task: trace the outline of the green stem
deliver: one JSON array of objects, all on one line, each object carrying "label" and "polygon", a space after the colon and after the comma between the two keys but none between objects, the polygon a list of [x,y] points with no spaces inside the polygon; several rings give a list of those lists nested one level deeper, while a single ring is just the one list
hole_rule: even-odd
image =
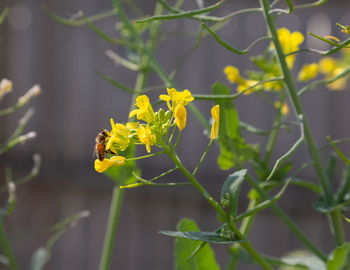
[{"label": "green stem", "polygon": [[[247,237],[251,227],[254,221],[256,215],[254,214],[244,219],[243,220],[240,227],[240,230],[244,236],[245,237]],[[234,256],[231,256],[230,262],[226,268],[226,270],[234,270],[236,267],[239,260],[238,257]],[[258,200],[256,199],[251,199],[248,204],[246,212],[256,207],[258,203]],[[238,244],[234,244],[230,249],[239,249],[239,245]]]},{"label": "green stem", "polygon": [[[264,161],[265,167],[268,168],[268,164],[269,164],[272,153],[272,151],[276,142],[278,135],[280,129],[278,128],[272,131],[269,137],[268,142],[266,148],[266,153]],[[282,113],[281,109],[279,109],[278,108],[277,113],[273,126],[280,126],[282,119],[283,114]],[[281,95],[280,100],[281,104],[283,104],[285,97],[284,99],[284,95]]]},{"label": "green stem", "polygon": [[[200,193],[205,199],[226,222],[231,230],[235,233],[236,238],[239,240],[245,240],[244,235],[240,231],[238,227],[234,224],[232,220],[225,211],[219,204],[205,189],[189,171],[185,168],[177,155],[168,148],[164,148],[165,151],[175,164],[181,171],[190,182]],[[244,249],[248,252],[263,269],[273,270],[272,266],[262,257],[258,251],[254,249],[250,242],[243,242],[239,244],[241,244]]]},{"label": "green stem", "polygon": [[202,156],[198,164],[194,170],[192,174],[195,176],[199,169],[199,168],[204,160],[205,157],[213,141],[213,139],[211,139],[207,146],[205,151]]},{"label": "green stem", "polygon": [[[114,237],[118,222],[119,218],[119,214],[123,195],[123,191],[117,186],[115,186],[112,199],[110,213],[108,220],[107,229],[105,237],[100,266],[99,270],[108,270],[114,244]],[[144,87],[146,83],[149,68],[143,68],[138,74],[136,80],[135,87],[135,91],[132,97],[131,108],[135,102],[136,98]],[[159,24],[158,22],[154,22],[150,32],[150,38],[148,44],[149,50],[153,50],[155,46],[157,38]],[[149,59],[149,55],[145,54],[141,57],[140,64],[143,67],[148,67]],[[132,25],[126,16],[121,16],[124,23]],[[161,12],[160,5],[156,5],[155,13]],[[118,10],[119,16],[122,11],[121,6]],[[116,1],[116,6],[120,6],[118,0]],[[143,44],[142,40],[139,41]],[[133,153],[130,154],[133,155]]]},{"label": "green stem", "polygon": [[5,228],[2,217],[0,217],[0,244],[3,252],[7,258],[9,263],[10,269],[15,270],[19,270],[19,267],[13,253],[12,249],[8,240]]},{"label": "green stem", "polygon": [[114,243],[116,232],[117,230],[120,213],[123,197],[124,191],[119,188],[119,185],[115,184],[113,191],[113,194],[110,207],[107,227],[105,235],[104,244],[102,252],[102,255],[100,263],[99,270],[105,270],[109,269]]},{"label": "green stem", "polygon": [[[274,212],[282,219],[294,234],[317,256],[323,261],[326,262],[328,261],[328,258],[326,254],[325,254],[314,245],[307,237],[297,226],[284,212],[277,204],[272,204],[271,207]],[[263,199],[268,200],[272,200],[264,189],[260,187],[259,183],[255,181],[251,175],[247,174],[246,179],[249,184],[256,190]]]},{"label": "green stem", "polygon": [[[320,154],[317,148],[314,140],[307,120],[300,100],[295,87],[291,73],[287,65],[281,44],[278,38],[277,31],[273,17],[270,13],[270,8],[268,0],[260,0],[260,4],[263,9],[265,19],[267,23],[275,48],[277,55],[278,60],[285,80],[290,98],[293,104],[294,109],[296,116],[303,115],[303,126],[304,130],[305,138],[307,142],[310,154],[314,162],[314,166],[321,184],[325,200],[328,205],[331,205],[333,198],[330,185],[327,179],[321,160]],[[336,213],[330,215],[331,224],[335,235],[336,244],[341,245],[344,241],[344,234],[342,226],[339,226],[339,222],[341,217]]]}]

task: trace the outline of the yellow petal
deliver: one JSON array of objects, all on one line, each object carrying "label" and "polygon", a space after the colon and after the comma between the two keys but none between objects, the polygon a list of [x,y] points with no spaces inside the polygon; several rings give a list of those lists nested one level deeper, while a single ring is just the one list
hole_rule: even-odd
[{"label": "yellow petal", "polygon": [[211,114],[214,120],[211,130],[211,133],[210,138],[212,139],[216,139],[218,137],[219,127],[220,109],[219,105],[215,105],[211,110]]},{"label": "yellow petal", "polygon": [[176,109],[175,112],[175,122],[178,127],[180,131],[186,126],[186,122],[187,112],[183,104],[179,104]]},{"label": "yellow petal", "polygon": [[123,166],[125,163],[125,157],[119,156],[115,156],[109,159],[104,159],[101,161],[98,159],[95,160],[95,162],[94,166],[96,171],[100,173],[101,173],[107,170],[109,167],[114,166]]}]

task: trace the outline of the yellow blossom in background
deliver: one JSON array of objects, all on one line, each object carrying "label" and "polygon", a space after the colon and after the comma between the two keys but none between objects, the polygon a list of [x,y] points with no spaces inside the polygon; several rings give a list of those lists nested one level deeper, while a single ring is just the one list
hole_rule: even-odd
[{"label": "yellow blossom in background", "polygon": [[298,74],[298,80],[301,81],[307,81],[312,79],[316,77],[318,73],[319,68],[317,64],[316,63],[312,63],[310,64],[304,64],[302,68]]},{"label": "yellow blossom in background", "polygon": [[229,65],[225,67],[223,71],[226,76],[228,81],[231,83],[238,83],[242,82],[242,78],[240,76],[239,71],[236,67]]},{"label": "yellow blossom in background", "polygon": [[[167,105],[170,110],[174,112],[175,112],[176,108],[179,104],[181,104],[185,106],[190,102],[194,100],[194,98],[189,90],[185,89],[184,91],[180,92],[173,88],[167,88],[168,95],[161,95],[158,97],[162,100],[167,102]],[[170,102],[171,100],[172,104],[170,106]]]},{"label": "yellow blossom in background", "polygon": [[109,138],[106,146],[106,150],[110,150],[114,153],[117,153],[118,150],[123,151],[127,148],[130,142],[130,140],[129,135],[130,135],[129,131],[125,125],[119,123],[115,124],[113,119],[111,118],[110,120],[112,128],[111,132],[110,133],[110,138]]},{"label": "yellow blossom in background", "polygon": [[152,107],[149,101],[149,98],[145,95],[140,95],[136,100],[136,106],[139,108],[130,112],[129,117],[129,118],[135,115],[136,115],[138,120],[142,120],[148,123],[152,122],[154,119],[155,115]]},{"label": "yellow blossom in background", "polygon": [[156,142],[156,135],[152,133],[151,129],[147,126],[140,126],[137,130],[138,137],[141,143],[145,144],[147,152],[150,153],[151,151],[150,146],[154,145]]},{"label": "yellow blossom in background", "polygon": [[[343,90],[346,86],[347,82],[347,78],[343,77],[341,77],[335,81],[326,85],[329,89],[334,90]],[[333,72],[326,76],[326,79],[331,79],[338,75],[344,71],[344,68],[338,67],[340,68],[336,68]]]},{"label": "yellow blossom in background", "polygon": [[211,110],[211,114],[213,118],[214,121],[211,129],[211,133],[210,138],[212,139],[216,139],[218,137],[219,127],[220,112],[220,108],[219,105],[214,105]]},{"label": "yellow blossom in background", "polygon": [[176,107],[175,114],[175,122],[180,131],[186,126],[186,122],[187,112],[184,106],[185,105],[180,104]]},{"label": "yellow blossom in background", "polygon": [[[326,75],[326,79],[328,80],[333,78],[337,76],[342,73],[344,69],[337,59],[330,57],[323,57],[319,62],[319,64],[320,72]],[[334,90],[341,90],[345,88],[346,86],[347,79],[345,77],[341,77],[335,81],[326,85],[329,89]]]},{"label": "yellow blossom in background", "polygon": [[335,59],[331,57],[323,57],[319,62],[319,69],[322,74],[328,74],[332,72],[336,69],[337,65],[336,59]]},{"label": "yellow blossom in background", "polygon": [[95,160],[95,162],[94,167],[97,172],[101,173],[107,170],[109,167],[114,166],[123,166],[125,163],[125,157],[119,156],[115,156],[108,159],[106,158],[101,161],[98,159]]},{"label": "yellow blossom in background", "polygon": [[290,111],[289,108],[288,104],[285,101],[282,105],[280,101],[278,101],[274,103],[275,108],[280,109],[282,114],[284,115],[288,115]]},{"label": "yellow blossom in background", "polygon": [[[258,81],[254,80],[242,80],[242,82],[238,85],[237,90],[238,92],[242,92],[243,91],[249,87],[251,87],[258,83]],[[244,95],[247,95],[253,93],[255,89],[253,88],[251,88],[247,90],[244,93]]]},{"label": "yellow blossom in background", "polygon": [[[296,31],[291,33],[288,28],[281,28],[277,30],[278,38],[281,44],[284,54],[288,54],[292,52],[296,51],[299,49],[299,45],[304,41],[304,37],[301,32]],[[286,57],[286,61],[289,68],[293,68],[293,67],[295,60],[295,55],[290,55]]]},{"label": "yellow blossom in background", "polygon": [[270,82],[265,82],[263,85],[264,89],[270,91],[268,90],[273,90],[278,91],[282,89],[281,83],[276,81],[268,81]]}]

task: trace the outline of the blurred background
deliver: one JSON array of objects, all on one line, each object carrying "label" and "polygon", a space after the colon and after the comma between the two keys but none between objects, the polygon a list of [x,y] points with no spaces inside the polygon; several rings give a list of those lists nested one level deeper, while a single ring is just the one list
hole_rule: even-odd
[{"label": "blurred background", "polygon": [[[127,121],[131,96],[95,74],[99,71],[132,88],[135,80],[135,73],[115,64],[104,52],[109,48],[124,56],[127,49],[105,42],[86,26],[71,27],[60,24],[49,18],[41,9],[42,5],[61,16],[69,18],[81,10],[87,16],[113,9],[110,0],[42,0],[1,0],[1,8],[8,6],[12,9],[8,18],[0,27],[0,78],[10,78],[14,83],[14,92],[6,97],[2,103],[1,109],[11,105],[33,85],[39,83],[42,88],[42,94],[12,116],[0,118],[0,138],[3,142],[17,126],[17,122],[30,106],[35,108],[35,113],[26,130],[38,132],[37,138],[11,151],[0,159],[0,179],[3,179],[5,165],[11,165],[17,178],[28,173],[32,166],[32,153],[41,153],[42,165],[39,176],[30,183],[17,188],[18,201],[14,213],[6,219],[6,226],[23,269],[27,269],[33,251],[45,243],[47,236],[42,232],[63,218],[83,210],[89,210],[91,215],[65,234],[55,245],[48,269],[97,269],[100,256],[113,184],[107,177],[94,171],[92,156],[95,138],[100,129],[109,127],[110,116],[121,122]],[[173,269],[173,239],[159,234],[158,230],[175,230],[177,222],[183,217],[193,218],[204,231],[214,230],[219,224],[213,211],[191,187],[143,187],[126,191],[116,241],[111,269]],[[176,73],[175,81],[181,90],[188,89],[193,93],[210,93],[211,85],[217,81],[228,83],[222,71],[226,65],[234,65],[243,71],[252,66],[247,57],[233,54],[221,47],[210,36],[202,40],[199,47]],[[325,135],[331,135],[333,139],[349,137],[350,127],[346,115],[350,115],[350,91],[330,91],[323,87],[303,95],[303,103],[318,145],[326,144]],[[328,1],[323,7],[296,11],[291,15],[283,15],[278,18],[278,27],[286,26],[293,31],[299,30],[306,35],[301,48],[328,49],[327,45],[305,34],[309,31],[322,36],[331,34],[341,36],[336,22],[346,25],[350,23],[349,0]],[[296,187],[289,187],[279,204],[296,222],[309,237],[326,252],[330,252],[334,246],[325,216],[318,214],[310,205],[318,199],[314,194]],[[278,256],[295,249],[306,249],[271,210],[266,210],[258,215],[249,237],[255,247],[263,253]],[[201,22],[186,19],[163,22],[162,33],[172,33],[171,37],[160,41],[155,53],[156,57],[168,72],[172,71],[195,44],[195,37],[192,33],[198,31]],[[266,33],[264,20],[260,14],[237,15],[219,34],[224,40],[241,49],[246,48],[252,41]],[[180,157],[189,168],[193,168],[200,158],[208,142],[201,126],[195,118],[190,116],[179,147]],[[269,129],[272,124],[274,111],[263,99],[256,96],[241,96],[236,102],[241,120],[263,129]],[[220,171],[216,162],[219,149],[214,144],[198,175],[202,184],[218,199],[222,183],[231,171]],[[172,167],[168,159],[161,157],[139,162],[144,178],[150,178]],[[272,160],[274,161],[294,143],[299,133],[282,131]],[[223,7],[215,12],[219,17],[239,8],[256,7],[258,1],[227,1]],[[116,15],[94,23],[104,32],[114,37],[118,36],[115,25],[118,20]],[[319,61],[320,56],[304,52],[296,61],[296,71],[305,62]],[[310,159],[307,150],[301,147],[293,158],[296,167]],[[225,246],[214,246],[219,263],[223,266],[229,261]],[[155,1],[135,1],[145,14],[152,14]],[[197,101],[198,108],[209,118],[211,102]],[[244,134],[248,143],[265,143],[267,138]],[[240,198],[240,209],[244,209],[247,203],[246,196],[249,187],[245,183]],[[306,169],[300,176],[315,181],[314,169]],[[268,40],[253,48],[249,56],[255,55],[268,45]],[[198,9],[196,0],[186,0],[183,9]],[[147,86],[159,85],[161,81],[152,73]],[[342,149],[346,154],[350,151],[349,145],[343,144]],[[259,269],[249,266],[241,265],[241,269]],[[206,6],[216,1],[203,1]],[[344,224],[347,232],[350,225]],[[230,86],[234,92],[236,86]],[[152,97],[157,98],[158,91]]]}]

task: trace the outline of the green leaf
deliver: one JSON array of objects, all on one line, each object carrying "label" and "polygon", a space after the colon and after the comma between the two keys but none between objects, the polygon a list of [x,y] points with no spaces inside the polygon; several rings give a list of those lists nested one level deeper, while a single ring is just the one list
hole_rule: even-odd
[{"label": "green leaf", "polygon": [[326,264],[313,254],[311,252],[303,250],[298,250],[292,252],[287,255],[282,257],[281,261],[289,265],[291,266],[284,266],[283,266],[278,269],[281,270],[291,270],[296,268],[289,267],[292,266],[305,266],[309,268],[307,269],[314,270],[326,270]]},{"label": "green leaf", "polygon": [[160,231],[161,234],[173,237],[195,240],[196,241],[204,241],[209,243],[224,244],[229,244],[234,242],[238,242],[240,241],[236,241],[229,239],[228,239],[221,237],[219,233],[214,232],[210,232],[190,231]]},{"label": "green leaf", "polygon": [[350,245],[350,243],[344,243],[344,244],[336,248],[332,254],[329,261],[327,263],[327,270],[341,270],[346,264],[349,259]]},{"label": "green leaf", "polygon": [[[188,258],[196,248],[199,243],[190,239],[178,238],[175,241],[175,270],[219,270],[220,268],[217,262],[216,263],[215,255],[209,244],[203,246],[193,258],[187,261]],[[199,232],[199,228],[193,220],[189,219],[182,219],[177,226],[177,231],[186,231]]]},{"label": "green leaf", "polygon": [[[239,126],[239,121],[238,114],[235,107],[233,100],[227,100],[217,99],[215,103],[220,105],[220,114],[219,141],[220,146],[221,150],[220,154],[218,158],[218,163],[221,169],[226,170],[230,169],[237,163],[241,164],[247,161],[256,155],[257,151],[252,146],[245,144],[244,140],[241,136]],[[212,87],[213,93],[216,95],[227,95],[231,94],[230,90],[226,85],[219,83],[215,83]]]},{"label": "green leaf", "polygon": [[226,200],[229,204],[229,213],[232,217],[237,215],[238,201],[241,185],[244,179],[247,172],[247,170],[245,169],[236,172],[230,175],[229,176],[224,183],[221,190],[221,203],[223,204]]},{"label": "green leaf", "polygon": [[[124,165],[119,167],[113,166],[108,169],[105,173],[108,177],[109,177],[115,182],[120,185],[126,185],[131,184],[137,182],[137,181],[136,177],[131,173],[135,172],[138,175],[140,175],[140,171],[135,161],[133,160],[131,161],[127,161]],[[134,154],[134,145],[129,145],[129,147],[123,152],[123,156],[128,157],[132,157]]]}]

